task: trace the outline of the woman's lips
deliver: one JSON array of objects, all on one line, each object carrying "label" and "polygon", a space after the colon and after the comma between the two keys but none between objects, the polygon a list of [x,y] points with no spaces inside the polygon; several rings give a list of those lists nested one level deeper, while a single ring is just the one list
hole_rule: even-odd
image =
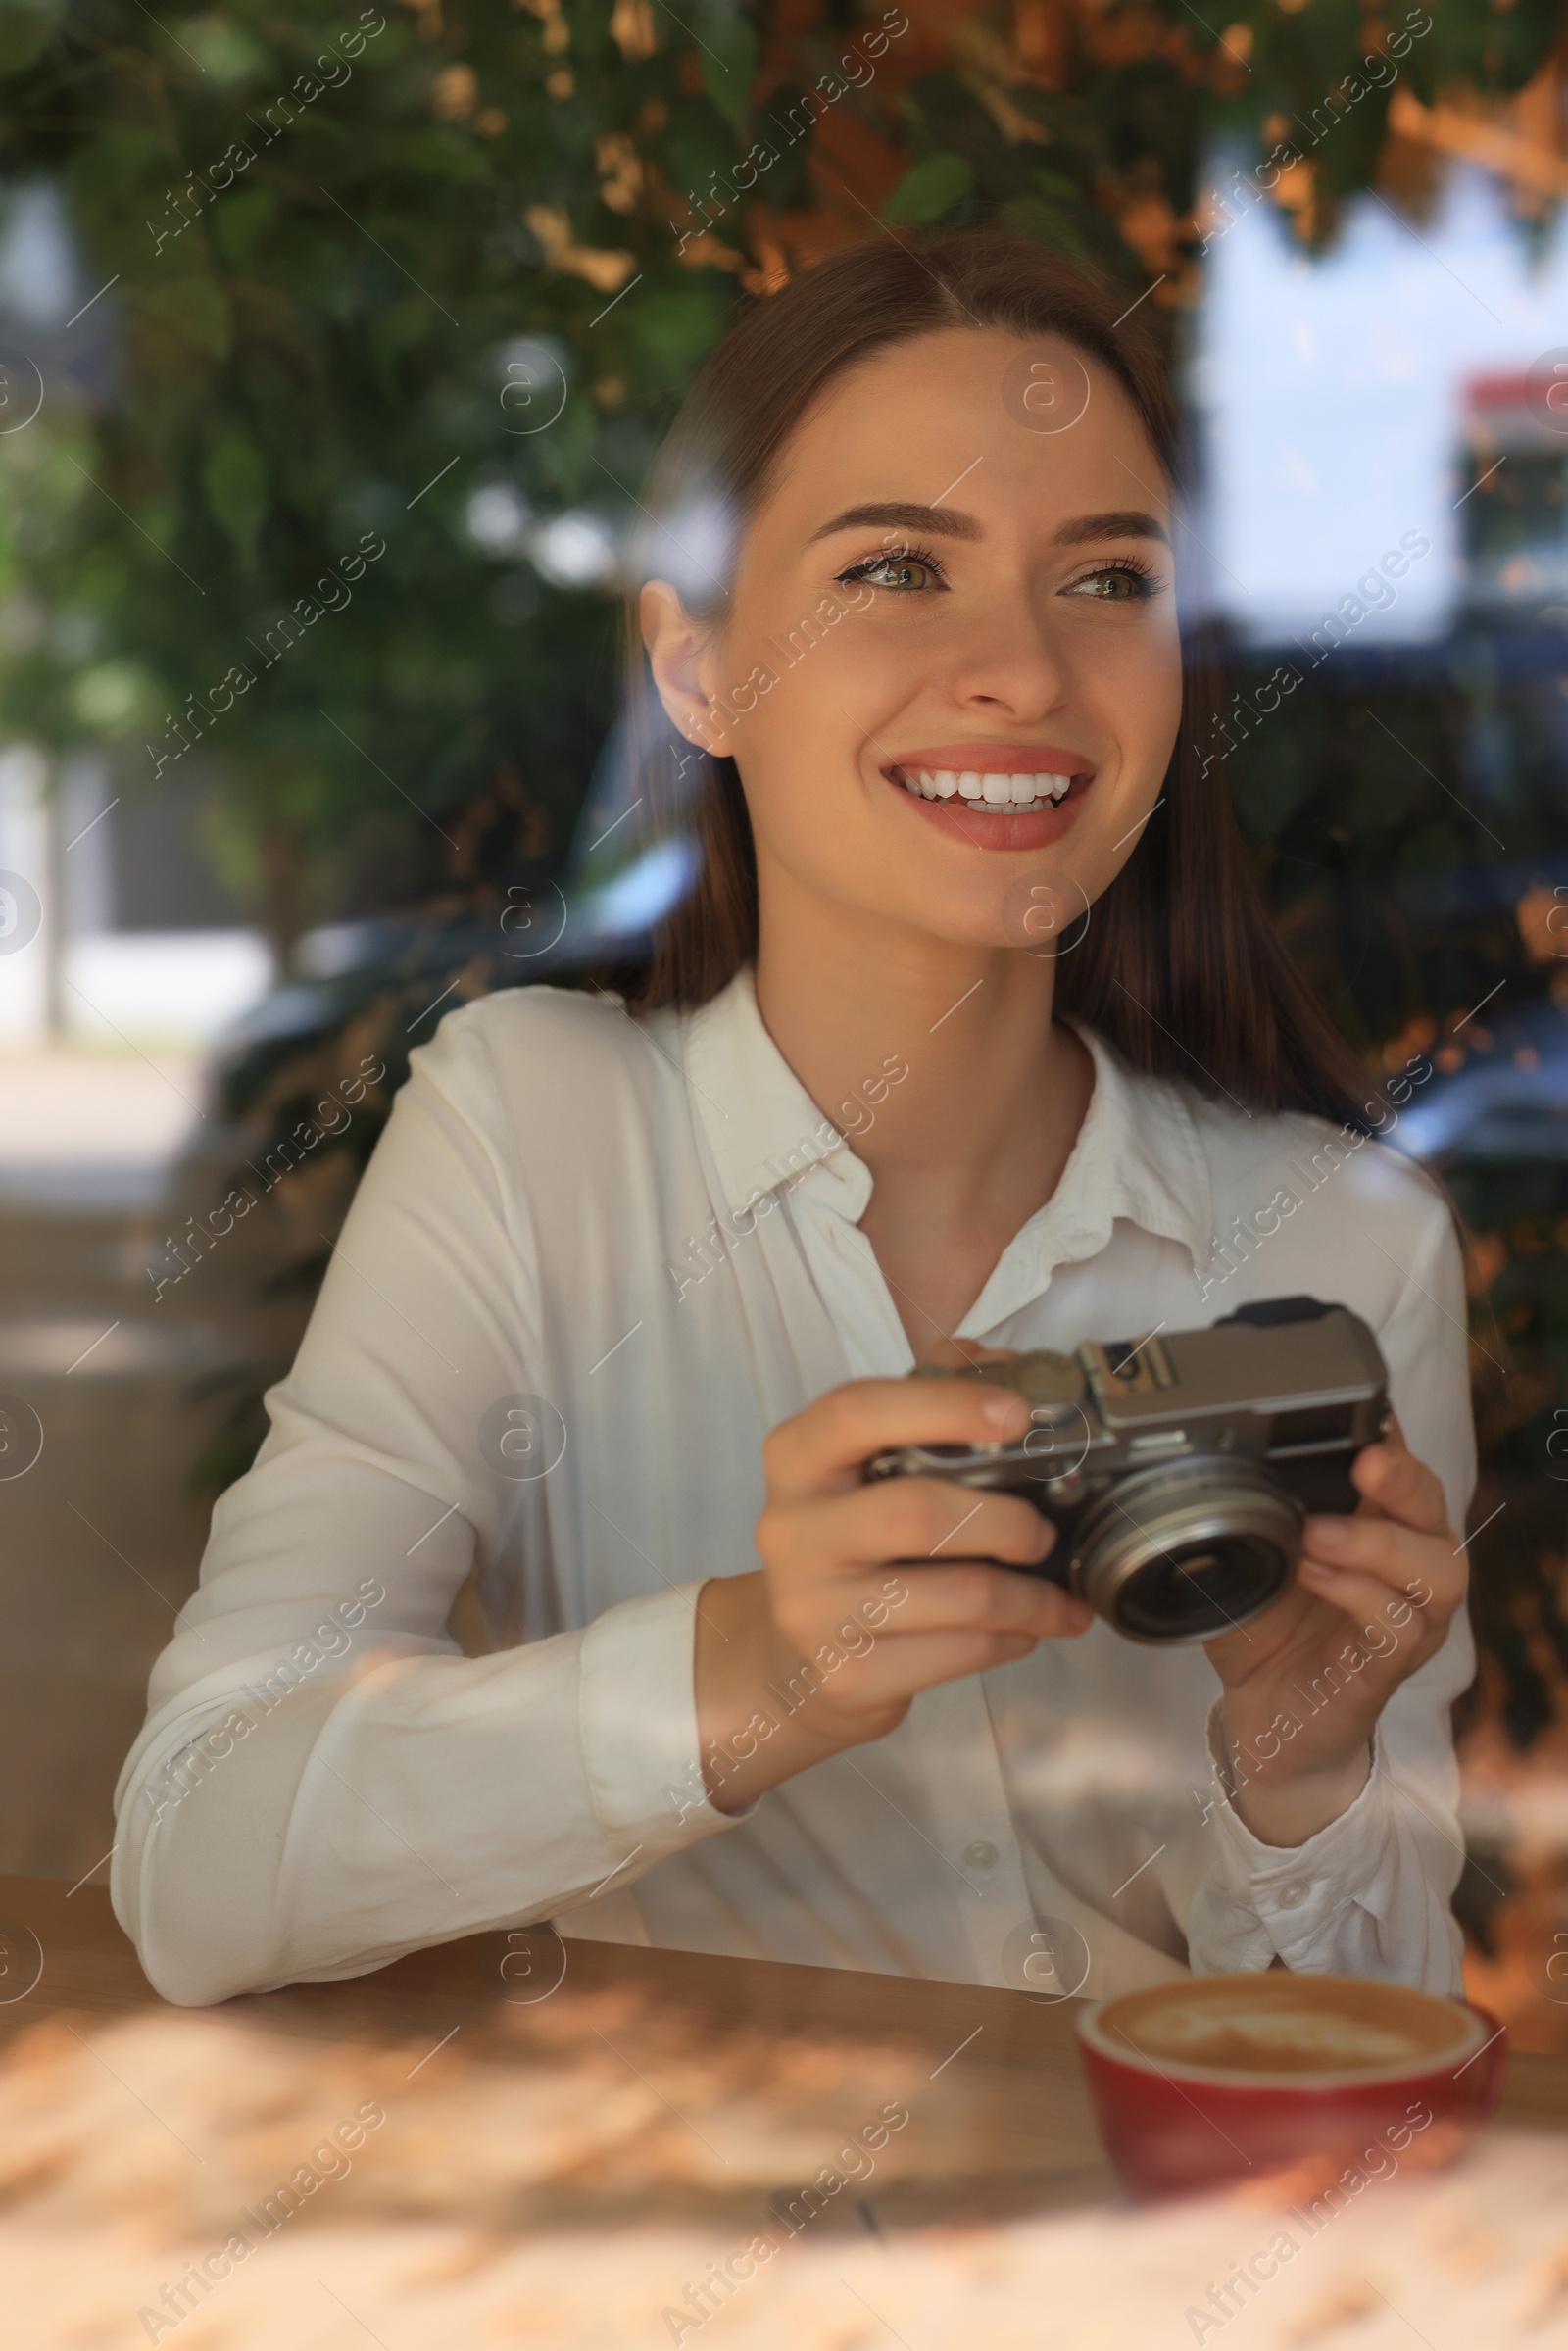
[{"label": "woman's lips", "polygon": [[983,849],[1023,850],[1046,846],[1070,829],[1096,769],[1079,755],[1051,746],[1003,749],[997,746],[948,746],[888,764],[881,772],[917,813],[952,835]]}]

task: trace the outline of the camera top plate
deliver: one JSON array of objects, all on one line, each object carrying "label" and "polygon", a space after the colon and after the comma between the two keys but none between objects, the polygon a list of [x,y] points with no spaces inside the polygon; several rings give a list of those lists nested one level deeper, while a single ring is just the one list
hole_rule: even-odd
[{"label": "camera top plate", "polygon": [[1035,1426],[1051,1426],[1072,1417],[1086,1395],[1086,1379],[1082,1365],[1075,1357],[1051,1349],[1036,1349],[1013,1360],[954,1366],[918,1365],[913,1376],[956,1377],[1012,1389],[1029,1401]]}]

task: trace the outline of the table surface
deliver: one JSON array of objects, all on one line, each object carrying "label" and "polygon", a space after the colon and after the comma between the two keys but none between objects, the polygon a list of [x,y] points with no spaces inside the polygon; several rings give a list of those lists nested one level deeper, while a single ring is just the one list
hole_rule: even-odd
[{"label": "table surface", "polygon": [[[417,2093],[427,2128],[451,2123],[484,2068],[560,2078],[577,2068],[580,2099],[641,2083],[641,2104],[659,2125],[623,2140],[614,2164],[579,2166],[536,2184],[554,2222],[696,2218],[738,2223],[815,2168],[802,2150],[832,2151],[890,2102],[909,2117],[878,2158],[874,2190],[855,2197],[858,2226],[1015,2215],[1105,2201],[1117,2193],[1090,2109],[1074,2040],[1075,2003],[958,1984],[553,1937],[543,1933],[467,1936],[351,1980],[242,1997],[202,2012],[170,2007],[150,1988],[101,1888],[0,1877],[0,2082],[33,2027],[65,2029],[89,2045],[110,2027],[153,2017],[196,2036],[218,2020],[263,2056],[278,2044],[344,2044],[382,2080],[422,2080]],[[1501,2117],[1528,2128],[1568,2126],[1568,2058],[1514,2055]],[[42,1956],[42,1975],[21,1997],[2,1988],[24,1984]]]},{"label": "table surface", "polygon": [[[6,2278],[4,2351],[129,2351],[177,2333],[183,2351],[634,2351],[691,2341],[712,2316],[734,2351],[1039,2351],[1043,2307],[1061,2351],[1180,2351],[1212,2281],[1279,2226],[1238,2195],[1134,2213],[1104,2160],[1073,2043],[1076,2004],[983,1988],[519,1934],[468,1936],[354,1979],[182,2010],[152,1992],[101,1888],[0,1877],[0,2272]],[[1438,2351],[1476,2341],[1568,2351],[1568,2059],[1514,2059],[1498,2131],[1454,2175],[1384,2186],[1328,2229],[1248,2320],[1254,2351],[1295,2351],[1354,2319],[1368,2351],[1397,2351],[1411,2327]],[[1293,2242],[1319,2233],[1293,2214]]]}]

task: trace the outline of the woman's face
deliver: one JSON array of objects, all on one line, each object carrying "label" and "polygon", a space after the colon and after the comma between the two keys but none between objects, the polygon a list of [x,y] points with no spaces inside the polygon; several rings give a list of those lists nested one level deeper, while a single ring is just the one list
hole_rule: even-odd
[{"label": "woman's face", "polygon": [[1111,376],[1059,344],[1021,343],[1004,332],[962,329],[931,334],[871,359],[838,381],[798,429],[742,545],[722,624],[707,638],[681,615],[673,589],[645,590],[644,624],[664,704],[683,732],[737,760],[756,837],[764,924],[771,900],[796,892],[956,943],[1027,946],[1056,915],[1029,915],[1041,876],[1054,875],[1094,901],[1130,854],[1159,794],[1178,725],[1182,682],[1164,474],[1130,400]]}]

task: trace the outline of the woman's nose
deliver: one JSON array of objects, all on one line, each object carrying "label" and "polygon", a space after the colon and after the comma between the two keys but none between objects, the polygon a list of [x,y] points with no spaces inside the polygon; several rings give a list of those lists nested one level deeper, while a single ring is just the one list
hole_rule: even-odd
[{"label": "woman's nose", "polygon": [[955,700],[965,707],[985,710],[1024,723],[1041,717],[1060,705],[1068,682],[1067,666],[1046,619],[1030,609],[1026,598],[1010,599],[987,612],[974,614],[962,645],[955,647],[948,681]]}]

